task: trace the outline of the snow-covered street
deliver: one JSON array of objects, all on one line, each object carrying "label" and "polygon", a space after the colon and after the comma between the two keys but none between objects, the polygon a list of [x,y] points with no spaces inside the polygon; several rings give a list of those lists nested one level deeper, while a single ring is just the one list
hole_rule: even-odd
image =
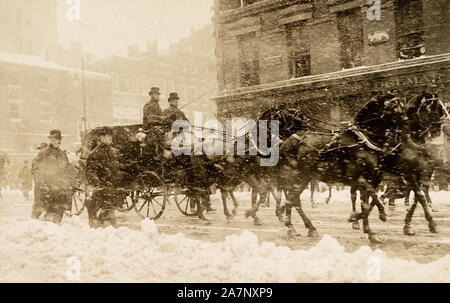
[{"label": "snow-covered street", "polygon": [[6,191],[0,203],[0,281],[7,282],[231,282],[450,282],[450,198],[448,192],[432,192],[431,196],[438,211],[433,213],[439,228],[440,234],[432,234],[428,232],[422,209],[418,208],[412,223],[417,234],[413,237],[403,236],[402,231],[405,208],[399,199],[395,210],[389,212],[388,223],[379,222],[376,209],[371,216],[372,228],[384,237],[384,244],[371,245],[361,232],[351,229],[351,224],[346,221],[351,209],[348,191],[333,192],[333,198],[329,205],[323,203],[327,193],[316,193],[316,200],[320,203],[316,209],[310,207],[308,190],[302,197],[304,208],[321,235],[318,239],[308,238],[298,214],[293,211],[293,222],[301,236],[293,239],[287,237],[286,228],[275,218],[272,199],[270,208],[262,208],[259,213],[264,226],[254,226],[252,220],[244,218],[243,214],[250,204],[249,193],[236,193],[240,206],[238,215],[230,223],[223,217],[220,195],[213,196],[212,202],[217,211],[208,215],[212,224],[204,225],[194,218],[184,217],[172,202],[158,221],[141,220],[133,211],[118,215],[120,228],[89,229],[85,211],[80,217],[64,218],[61,226],[29,219],[31,200],[25,200],[18,191]]}]

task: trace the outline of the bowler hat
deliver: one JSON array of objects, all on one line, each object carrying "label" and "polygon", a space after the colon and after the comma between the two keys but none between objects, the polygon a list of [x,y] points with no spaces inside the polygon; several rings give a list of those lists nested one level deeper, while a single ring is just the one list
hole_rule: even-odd
[{"label": "bowler hat", "polygon": [[174,92],[173,92],[169,94],[169,98],[168,101],[174,100],[175,99],[179,100],[180,99],[178,95],[178,93]]},{"label": "bowler hat", "polygon": [[149,93],[149,95],[154,94],[152,93],[160,94],[160,89],[157,87],[152,87]]},{"label": "bowler hat", "polygon": [[51,129],[50,134],[48,138],[55,138],[59,140],[62,140],[61,131],[59,130],[52,130]]}]

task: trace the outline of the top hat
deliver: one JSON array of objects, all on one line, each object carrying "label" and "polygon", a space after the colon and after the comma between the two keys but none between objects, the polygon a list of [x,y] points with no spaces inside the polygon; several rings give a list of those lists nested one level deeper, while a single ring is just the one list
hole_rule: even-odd
[{"label": "top hat", "polygon": [[180,99],[178,95],[178,93],[174,92],[173,92],[169,94],[169,98],[168,101],[174,100],[175,99],[179,100]]},{"label": "top hat", "polygon": [[149,95],[154,94],[152,93],[160,94],[160,89],[157,87],[152,87],[149,93]]},{"label": "top hat", "polygon": [[42,143],[36,148],[39,150],[46,148],[48,145],[47,143]]},{"label": "top hat", "polygon": [[59,140],[62,140],[61,131],[59,130],[52,130],[51,129],[50,134],[48,138],[55,138]]}]

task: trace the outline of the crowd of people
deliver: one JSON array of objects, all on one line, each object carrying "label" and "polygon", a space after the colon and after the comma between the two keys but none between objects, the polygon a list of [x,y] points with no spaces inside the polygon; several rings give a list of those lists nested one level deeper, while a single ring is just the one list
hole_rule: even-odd
[{"label": "crowd of people", "polygon": [[7,190],[20,190],[23,192],[23,196],[27,199],[29,198],[29,193],[32,189],[31,165],[28,160],[20,161],[11,161],[7,155],[0,152],[0,199],[2,196],[2,191]]}]

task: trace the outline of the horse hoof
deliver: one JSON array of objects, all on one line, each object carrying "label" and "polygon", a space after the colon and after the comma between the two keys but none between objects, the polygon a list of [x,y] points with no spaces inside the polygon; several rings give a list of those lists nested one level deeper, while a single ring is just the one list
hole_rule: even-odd
[{"label": "horse hoof", "polygon": [[247,217],[251,216],[251,212],[252,214],[251,210],[246,210],[245,213],[245,218],[249,218]]},{"label": "horse hoof", "polygon": [[433,222],[429,224],[429,231],[432,233],[438,233],[437,227],[436,223]]},{"label": "horse hoof", "polygon": [[355,212],[352,212],[348,220],[348,222],[357,222],[358,220],[359,214]]},{"label": "horse hoof", "polygon": [[284,223],[285,221],[285,219],[283,215],[279,215],[278,218],[278,219],[280,223]]},{"label": "horse hoof", "polygon": [[290,228],[287,232],[288,238],[293,238],[301,236],[301,235],[296,232],[295,230],[291,229]]},{"label": "horse hoof", "polygon": [[386,222],[387,220],[387,215],[384,211],[379,213],[379,218],[382,222]]},{"label": "horse hoof", "polygon": [[355,230],[359,230],[360,228],[359,222],[357,221],[356,221],[352,223],[352,228]]},{"label": "horse hoof", "polygon": [[415,235],[415,233],[412,229],[411,227],[407,226],[405,226],[403,230],[404,234],[404,235],[411,236]]},{"label": "horse hoof", "polygon": [[373,244],[378,244],[383,243],[382,239],[377,235],[375,234],[370,234],[369,237],[369,241]]},{"label": "horse hoof", "polygon": [[233,220],[233,216],[226,216],[226,220],[228,221],[232,221]]},{"label": "horse hoof", "polygon": [[325,202],[327,203],[325,204],[329,204],[330,199],[328,197]]},{"label": "horse hoof", "polygon": [[307,236],[310,237],[315,238],[319,237],[319,234],[315,228],[311,229],[309,229],[308,232]]},{"label": "horse hoof", "polygon": [[263,225],[260,219],[256,218],[255,220],[254,218],[254,225],[257,226],[262,226]]},{"label": "horse hoof", "polygon": [[232,215],[235,216],[237,215],[237,211],[235,208],[232,212]]}]

